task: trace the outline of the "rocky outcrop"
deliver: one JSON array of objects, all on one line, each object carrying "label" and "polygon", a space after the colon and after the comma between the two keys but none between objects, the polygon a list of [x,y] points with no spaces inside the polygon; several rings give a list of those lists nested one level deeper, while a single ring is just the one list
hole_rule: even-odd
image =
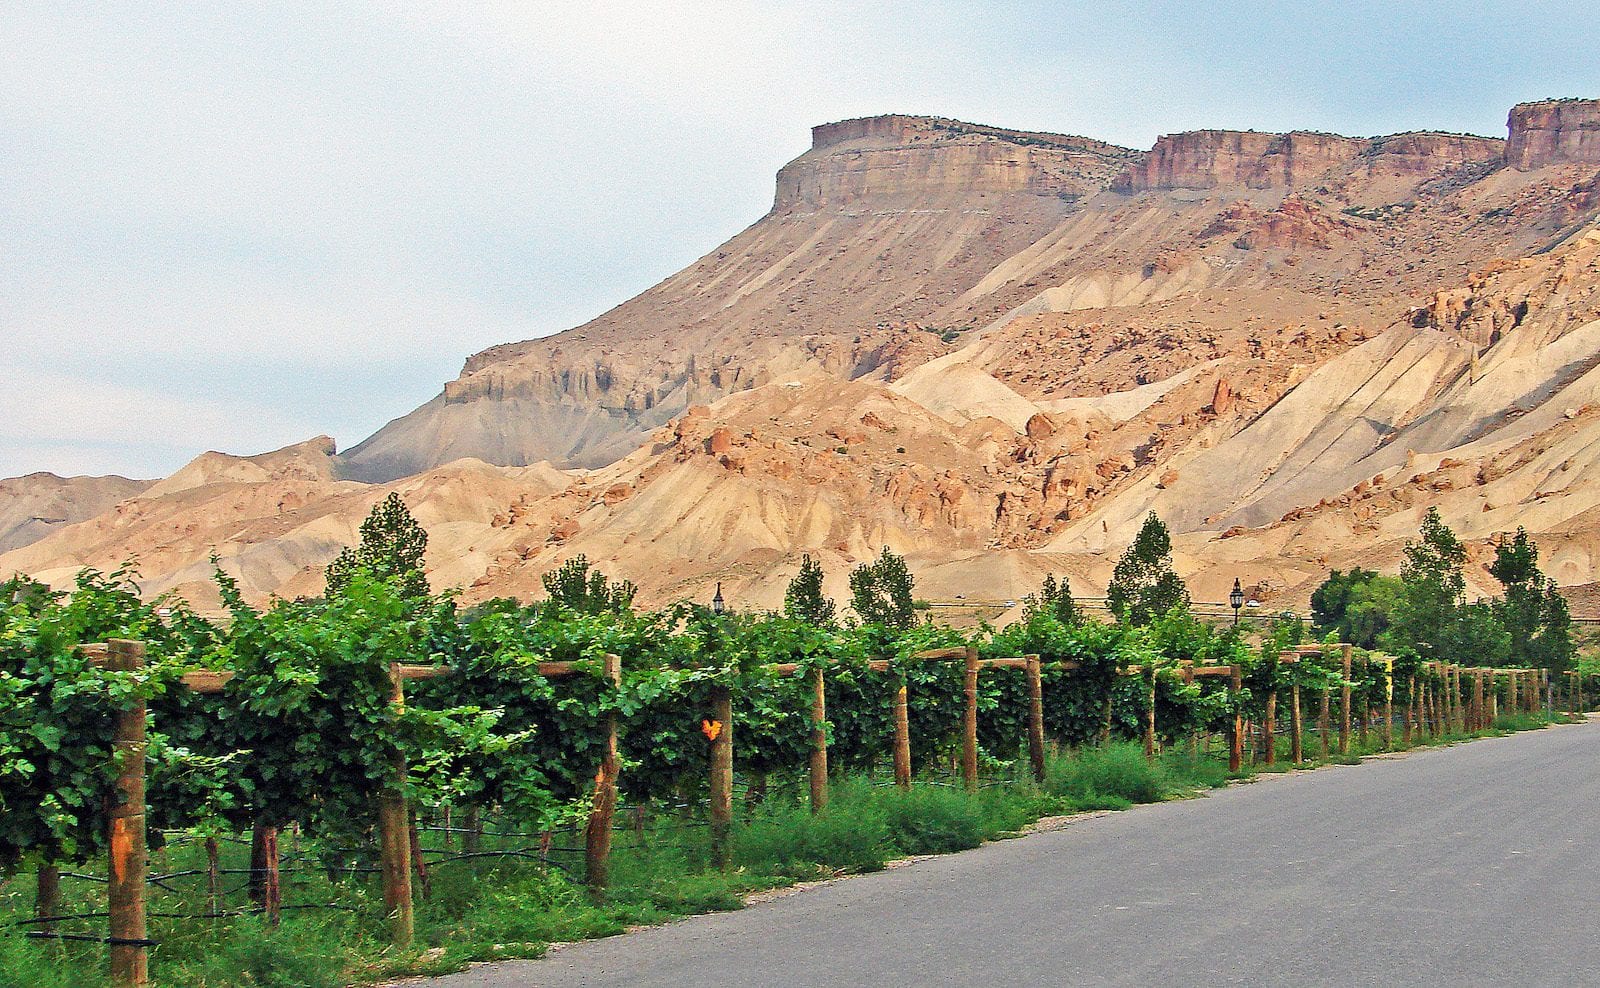
[{"label": "rocky outcrop", "polygon": [[1600,100],[1570,100],[1541,101],[1519,104],[1511,109],[1508,118],[1509,137],[1505,152],[1506,163],[1520,170],[1530,170],[1554,164],[1569,163],[1600,163]]},{"label": "rocky outcrop", "polygon": [[1118,190],[1135,193],[1153,189],[1205,189],[1233,185],[1259,189],[1299,187],[1334,167],[1355,161],[1368,145],[1366,141],[1329,134],[1298,132],[1283,134],[1213,130],[1204,130],[1161,136],[1143,162],[1129,168],[1116,182]]},{"label": "rocky outcrop", "polygon": [[1000,193],[1026,193],[1072,200],[1101,191],[1136,152],[1086,138],[1008,130],[941,118],[892,115],[843,121],[814,128],[812,150],[784,167],[778,174],[774,210],[813,209],[871,199]]},{"label": "rocky outcrop", "polygon": [[1151,152],[1117,179],[1114,187],[1129,194],[1155,189],[1208,189],[1235,185],[1255,189],[1295,189],[1314,185],[1332,170],[1355,169],[1371,174],[1430,175],[1471,163],[1492,163],[1500,160],[1506,142],[1484,137],[1426,132],[1409,133],[1366,139],[1311,132],[1271,133],[1207,130],[1160,136]]}]

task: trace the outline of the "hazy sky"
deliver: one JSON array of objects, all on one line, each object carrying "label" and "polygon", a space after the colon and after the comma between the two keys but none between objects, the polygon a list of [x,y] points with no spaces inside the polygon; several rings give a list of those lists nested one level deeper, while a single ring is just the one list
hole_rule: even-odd
[{"label": "hazy sky", "polygon": [[1590,3],[1225,2],[961,3],[377,3],[36,3],[8,0],[0,13],[0,477],[33,471],[164,475],[206,448],[252,454],[327,432],[346,447],[435,394],[475,349],[565,329],[607,309],[708,251],[769,208],[774,170],[806,148],[812,123],[883,112],[933,113],[1004,126],[1084,134],[1145,149],[1159,133],[1204,127],[1329,130],[1360,135],[1428,128],[1501,135],[1512,103],[1554,95],[1600,96],[1600,32]]}]

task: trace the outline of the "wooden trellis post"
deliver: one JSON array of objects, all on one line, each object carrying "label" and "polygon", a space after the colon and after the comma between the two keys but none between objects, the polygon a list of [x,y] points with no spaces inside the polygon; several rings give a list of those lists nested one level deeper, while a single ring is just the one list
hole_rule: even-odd
[{"label": "wooden trellis post", "polygon": [[1046,770],[1043,714],[1041,656],[1034,654],[1025,656],[1025,669],[1029,699],[1029,748],[1032,771],[1036,782],[1044,783]]},{"label": "wooden trellis post", "polygon": [[964,784],[969,789],[976,789],[978,785],[978,744],[977,740],[978,718],[978,682],[979,662],[977,647],[967,647],[965,654],[965,707],[963,725],[962,771]]},{"label": "wooden trellis post", "polygon": [[1276,663],[1273,670],[1274,678],[1266,694],[1262,727],[1262,759],[1268,767],[1276,764],[1276,708],[1277,704]]},{"label": "wooden trellis post", "polygon": [[1352,647],[1346,644],[1341,647],[1342,657],[1341,713],[1338,748],[1340,755],[1348,754],[1351,727],[1351,689],[1350,680],[1352,673]]},{"label": "wooden trellis post", "polygon": [[711,690],[711,722],[714,736],[710,740],[710,805],[709,812],[713,863],[720,868],[726,868],[730,861],[728,844],[732,820],[733,752],[733,733],[731,693],[727,686],[717,683]]},{"label": "wooden trellis post", "polygon": [[[145,887],[148,859],[147,848],[145,774],[147,701],[137,693],[117,712],[112,745],[117,762],[117,773],[108,810],[108,869],[109,953],[111,981],[117,986],[136,986],[148,983],[148,968]],[[137,641],[113,640],[107,643],[107,667],[112,671],[141,673],[145,666],[145,646]]]},{"label": "wooden trellis post", "polygon": [[1143,719],[1143,737],[1145,758],[1153,760],[1157,755],[1156,714],[1156,670],[1153,662],[1143,673],[1145,678],[1146,706]]},{"label": "wooden trellis post", "polygon": [[[1363,751],[1367,748],[1369,736],[1369,723],[1371,716],[1370,690],[1364,685],[1362,703],[1359,709],[1358,732],[1357,737],[1359,746]],[[1370,679],[1370,663],[1367,657],[1363,656],[1360,662],[1360,676],[1365,684]]]},{"label": "wooden trellis post", "polygon": [[1242,770],[1244,733],[1243,714],[1240,703],[1242,688],[1242,667],[1236,664],[1230,668],[1230,692],[1234,708],[1230,741],[1230,773],[1238,773]]},{"label": "wooden trellis post", "polygon": [[893,704],[893,768],[896,785],[902,789],[910,789],[912,772],[908,710],[908,693],[905,673],[902,671],[899,676]]},{"label": "wooden trellis post", "polygon": [[1303,727],[1301,711],[1301,692],[1299,682],[1294,682],[1291,686],[1291,728],[1292,732],[1291,747],[1291,759],[1293,764],[1297,766],[1303,763]]},{"label": "wooden trellis post", "polygon": [[820,665],[811,672],[812,697],[811,714],[812,724],[811,739],[812,745],[809,762],[810,790],[810,808],[813,813],[819,812],[826,806],[828,798],[828,760],[826,691],[824,671]]},{"label": "wooden trellis post", "polygon": [[1320,689],[1320,701],[1318,725],[1320,752],[1322,760],[1328,759],[1330,755],[1330,689],[1325,686]]},{"label": "wooden trellis post", "polygon": [[1386,656],[1383,660],[1385,681],[1385,694],[1383,710],[1382,740],[1385,750],[1393,750],[1393,698],[1394,692],[1393,685],[1393,659]]},{"label": "wooden trellis post", "polygon": [[[596,774],[591,809],[585,836],[586,882],[593,892],[602,892],[609,882],[609,857],[612,841],[612,824],[617,802],[617,787],[620,764],[617,714],[613,710],[606,717],[606,736]],[[614,690],[621,685],[621,658],[614,654],[607,654],[604,659],[604,675]]]}]

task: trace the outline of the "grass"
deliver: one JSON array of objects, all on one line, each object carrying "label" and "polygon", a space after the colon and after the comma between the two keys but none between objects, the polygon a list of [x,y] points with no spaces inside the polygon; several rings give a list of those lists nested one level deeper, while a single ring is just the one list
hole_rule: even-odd
[{"label": "grass", "polygon": [[[603,936],[692,914],[740,908],[747,894],[803,881],[878,870],[898,857],[959,851],[1016,833],[1043,816],[1089,810],[1112,810],[1191,795],[1267,770],[1255,765],[1231,776],[1222,752],[1194,751],[1180,744],[1152,761],[1135,742],[1052,754],[1042,786],[1019,774],[1003,777],[975,791],[929,779],[904,791],[857,776],[835,778],[826,810],[813,815],[805,803],[803,778],[774,786],[765,801],[744,808],[732,837],[733,868],[709,868],[709,833],[698,818],[662,812],[649,816],[643,829],[619,829],[612,860],[612,887],[600,902],[561,868],[515,857],[446,861],[433,867],[431,895],[417,900],[416,948],[398,952],[386,946],[381,895],[371,875],[335,882],[308,861],[286,875],[289,904],[330,903],[339,908],[288,911],[276,930],[251,915],[217,920],[152,918],[152,984],[169,988],[321,988],[457,970],[469,962],[542,956],[551,943]],[[89,944],[30,940],[0,934],[0,988],[84,988],[104,983],[105,948]],[[0,929],[32,913],[31,875],[0,881]],[[204,911],[203,877],[175,893],[152,888],[151,913]],[[154,853],[151,871],[170,873],[204,866],[198,843],[180,843]],[[64,883],[64,912],[103,911],[104,885],[71,880]],[[1494,724],[1494,735],[1546,726],[1544,717],[1506,714]],[[1328,761],[1353,762],[1383,748],[1375,730],[1364,747],[1353,734],[1350,753]],[[248,848],[228,843],[223,867],[245,868]],[[525,847],[529,838],[486,838],[485,849]],[[581,854],[570,849],[553,852],[553,863],[581,866]],[[62,925],[65,931],[100,932],[103,919]],[[1313,734],[1304,745],[1308,758],[1321,749]],[[1287,770],[1287,738],[1275,769]],[[226,902],[234,910],[247,905],[241,893]],[[1446,736],[1422,744],[1449,743],[1466,737]]]}]

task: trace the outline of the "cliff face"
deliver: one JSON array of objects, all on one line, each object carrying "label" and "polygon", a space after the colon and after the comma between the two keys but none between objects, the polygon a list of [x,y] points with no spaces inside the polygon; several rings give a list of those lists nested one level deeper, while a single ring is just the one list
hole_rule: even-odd
[{"label": "cliff face", "polygon": [[1554,164],[1571,163],[1600,163],[1600,100],[1553,100],[1520,104],[1512,108],[1508,117],[1509,138],[1505,155],[1507,164],[1520,170],[1530,170]]},{"label": "cliff face", "polygon": [[1117,179],[1116,188],[1129,193],[1169,189],[1207,189],[1240,185],[1252,189],[1294,189],[1309,186],[1332,170],[1365,164],[1371,170],[1397,174],[1424,174],[1471,162],[1493,162],[1500,158],[1504,141],[1480,137],[1426,133],[1401,134],[1368,140],[1328,134],[1297,132],[1285,134],[1210,130],[1160,136],[1151,152]]},{"label": "cliff face", "polygon": [[812,150],[784,167],[778,174],[775,211],[811,208],[886,197],[942,195],[953,191],[965,194],[1027,193],[1073,199],[1099,192],[1128,161],[1140,157],[1135,151],[1084,138],[994,128],[941,118],[895,115],[843,121],[814,127]]},{"label": "cliff face", "polygon": [[779,172],[773,212],[695,264],[588,324],[551,338],[495,347],[469,358],[461,376],[427,404],[341,456],[341,468],[349,477],[380,482],[407,475],[465,456],[511,466],[547,461],[590,468],[612,462],[636,448],[650,432],[689,407],[783,378],[821,372],[847,378],[890,377],[945,350],[949,331],[985,324],[1033,295],[1032,286],[1008,283],[968,298],[1001,259],[1028,248],[1104,187],[1138,153],[1086,138],[1006,130],[933,117],[883,116],[824,125],[813,130],[813,148]]},{"label": "cliff face", "polygon": [[[691,406],[812,374],[893,381],[918,365],[958,349],[980,328],[1039,312],[1142,303],[1279,281],[1315,293],[1358,272],[1369,296],[1438,287],[1425,280],[1452,251],[1471,264],[1471,248],[1449,246],[1455,216],[1489,208],[1465,201],[1435,231],[1426,204],[1481,180],[1509,154],[1502,140],[1427,132],[1366,139],[1307,132],[1281,134],[1210,130],[1163,136],[1148,154],[1081,137],[997,128],[932,116],[884,115],[814,127],[811,148],[779,171],[772,212],[689,267],[583,326],[552,337],[497,346],[475,355],[440,395],[338,458],[344,475],[366,481],[390,481],[466,456],[512,467],[546,461],[565,467],[597,468],[630,454],[656,429]],[[1584,151],[1584,103],[1522,108],[1512,115],[1517,152],[1531,161]],[[1516,241],[1553,198],[1507,205],[1514,212],[1485,215],[1509,241]],[[1396,248],[1389,229],[1403,218],[1427,247]],[[1585,213],[1584,203],[1568,195],[1568,214],[1544,221],[1567,224]]]}]

